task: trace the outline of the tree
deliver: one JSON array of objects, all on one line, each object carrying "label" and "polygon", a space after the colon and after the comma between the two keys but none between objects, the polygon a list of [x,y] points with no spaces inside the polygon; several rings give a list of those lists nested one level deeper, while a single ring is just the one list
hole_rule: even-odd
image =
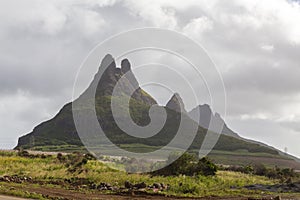
[{"label": "tree", "polygon": [[175,159],[177,158],[176,154],[171,154],[168,159],[166,163],[171,163],[169,165],[152,173],[154,175],[170,176],[185,175],[189,176],[198,175],[203,175],[207,176],[211,175],[215,175],[217,170],[217,166],[210,161],[205,157],[197,161],[197,157],[195,155],[187,153],[182,154],[176,161]]}]

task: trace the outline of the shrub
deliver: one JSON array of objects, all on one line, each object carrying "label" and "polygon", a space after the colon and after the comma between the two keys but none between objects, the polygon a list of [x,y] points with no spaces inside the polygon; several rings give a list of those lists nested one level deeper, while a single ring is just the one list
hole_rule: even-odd
[{"label": "shrub", "polygon": [[83,171],[83,167],[86,163],[87,165],[88,160],[91,160],[95,158],[90,155],[87,156],[87,154],[85,155],[78,153],[67,154],[66,156],[65,156],[60,153],[58,153],[57,156],[58,161],[65,164],[65,165],[68,169],[66,170],[71,173],[75,173],[76,172],[80,173]]},{"label": "shrub", "polygon": [[88,160],[96,160],[97,159],[93,154],[89,153],[85,154],[84,157]]},{"label": "shrub", "polygon": [[210,161],[205,157],[197,161],[197,159],[195,155],[184,153],[184,154],[174,161],[175,157],[176,159],[176,154],[171,154],[168,159],[167,163],[172,163],[167,166],[163,168],[156,171],[152,172],[153,175],[172,176],[183,175],[191,176],[198,175],[205,175],[203,176],[215,175],[217,170],[217,166]]},{"label": "shrub", "polygon": [[30,156],[29,152],[24,150],[20,150],[20,152],[19,150],[17,155],[21,157],[30,157]]},{"label": "shrub", "polygon": [[207,157],[203,157],[203,158],[199,160],[196,166],[196,170],[195,172],[202,175],[207,176],[214,176],[216,174],[217,170],[217,166],[209,160],[208,159]]},{"label": "shrub", "polygon": [[18,156],[26,158],[40,158],[45,159],[49,157],[51,157],[51,155],[39,154],[30,154],[28,151],[24,150],[19,150],[17,154]]},{"label": "shrub", "polygon": [[239,172],[247,174],[253,174],[261,176],[264,176],[273,179],[280,179],[281,181],[285,181],[290,180],[299,176],[294,170],[295,169],[288,168],[284,168],[282,169],[276,166],[277,167],[272,168],[268,168],[262,164],[257,164],[252,167],[253,166],[244,166],[246,167],[238,166],[231,166],[227,168],[226,169],[226,170]]},{"label": "shrub", "polygon": [[256,164],[254,167],[254,174],[257,175],[262,176],[266,176],[268,172],[268,169],[262,164]]}]

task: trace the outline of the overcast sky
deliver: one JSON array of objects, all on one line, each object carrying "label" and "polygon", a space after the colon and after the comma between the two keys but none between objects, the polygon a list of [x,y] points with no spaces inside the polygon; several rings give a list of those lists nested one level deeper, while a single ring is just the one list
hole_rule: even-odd
[{"label": "overcast sky", "polygon": [[218,67],[224,80],[227,96],[227,111],[226,122],[231,128],[242,136],[264,142],[282,150],[287,147],[289,153],[300,157],[300,33],[300,5],[297,1],[277,0],[232,0],[228,1],[218,0],[156,0],[149,1],[123,0],[75,0],[71,1],[53,0],[46,1],[30,0],[25,1],[9,0],[2,0],[0,4],[0,148],[11,148],[16,145],[18,137],[31,131],[37,124],[52,117],[64,104],[72,99],[72,88],[78,68],[91,49],[100,42],[110,36],[129,29],[145,27],[157,27],[175,30],[187,35],[203,45]]}]

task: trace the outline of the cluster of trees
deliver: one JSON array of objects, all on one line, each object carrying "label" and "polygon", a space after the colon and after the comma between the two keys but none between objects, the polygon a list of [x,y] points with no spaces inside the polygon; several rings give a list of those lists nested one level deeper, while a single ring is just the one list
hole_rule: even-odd
[{"label": "cluster of trees", "polygon": [[163,168],[152,172],[152,175],[171,176],[183,175],[192,176],[196,175],[213,176],[216,174],[217,170],[217,166],[208,159],[209,158],[203,157],[203,158],[199,160],[194,154],[185,153],[182,155],[176,160],[177,156],[176,154],[171,154],[168,159],[167,164],[170,163],[170,164]]},{"label": "cluster of trees", "polygon": [[241,173],[252,174],[262,176],[266,176],[266,177],[275,179],[279,179],[283,181],[292,180],[290,179],[295,178],[299,176],[294,170],[295,169],[287,168],[280,168],[276,166],[273,168],[267,168],[265,165],[261,164],[257,164],[252,166],[251,165],[243,166],[232,166],[225,169],[231,171],[243,172]]}]

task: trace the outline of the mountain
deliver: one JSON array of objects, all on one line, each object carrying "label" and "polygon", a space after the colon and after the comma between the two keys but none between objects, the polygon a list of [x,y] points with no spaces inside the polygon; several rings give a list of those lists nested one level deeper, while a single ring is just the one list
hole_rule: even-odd
[{"label": "mountain", "polygon": [[214,123],[215,124],[220,124],[220,127],[224,126],[223,127],[221,134],[222,132],[222,134],[238,138],[242,138],[240,136],[229,128],[225,122],[218,113],[213,114],[213,113],[209,105],[207,104],[203,104],[205,105],[200,105],[196,107],[193,109],[188,113],[191,118],[192,119],[196,121],[200,126],[206,128],[204,129],[209,129],[209,125]]},{"label": "mountain", "polygon": [[181,112],[186,113],[186,111],[184,107],[184,104],[182,99],[178,93],[175,93],[168,102],[167,101],[166,107],[177,112]]},{"label": "mountain", "polygon": [[[128,90],[128,88],[134,88],[138,83],[131,71],[131,67],[129,61],[126,59],[122,61],[121,68],[117,68],[114,60],[111,55],[106,55],[102,61],[98,71],[90,85],[79,98],[84,99],[91,92],[94,87],[97,87],[96,94],[96,109],[98,114],[104,117],[99,118],[99,119],[106,130],[114,126],[108,122],[113,121],[113,118],[111,112],[108,108],[110,107],[110,99],[114,87],[120,78],[126,73],[127,77],[127,81],[124,81],[121,87],[123,91]],[[81,146],[82,144],[76,130],[73,118],[72,109],[72,103],[69,103],[64,106],[54,118],[42,123],[34,128],[32,132],[19,138],[17,148],[31,148],[35,146],[56,145],[77,145]],[[136,113],[132,114],[138,123],[142,121],[146,123],[149,121],[148,112],[150,106],[156,104],[156,102],[151,96],[141,89],[139,87],[133,94],[131,100],[131,111]],[[104,66],[108,66],[101,77],[100,71]],[[97,79],[101,79],[97,84]]]},{"label": "mountain", "polygon": [[[103,59],[98,70],[88,88],[73,102],[68,103],[51,119],[40,124],[33,129],[33,131],[19,138],[16,148],[40,150],[61,151],[75,150],[84,148],[75,127],[72,109],[72,104],[81,103],[78,109],[84,111],[88,111],[95,107],[97,119],[107,138],[112,142],[120,147],[133,152],[140,152],[142,147],[142,152],[149,152],[162,147],[170,143],[177,133],[181,119],[186,122],[186,134],[182,136],[180,142],[174,143],[172,147],[177,148],[183,148],[184,141],[193,141],[188,151],[198,152],[206,135],[209,134],[217,134],[207,130],[210,120],[214,120],[218,122],[224,123],[224,120],[217,114],[213,114],[209,106],[207,105],[198,106],[190,112],[186,111],[182,100],[179,94],[175,93],[165,106],[158,106],[155,100],[148,93],[141,89],[132,71],[130,62],[126,59],[121,61],[121,67],[118,68],[112,55],[106,55]],[[279,151],[264,145],[248,141],[240,137],[225,125],[219,139],[210,155],[217,163],[234,164],[242,161],[249,162],[249,157],[272,158],[269,164],[275,165],[279,162],[288,163],[292,162],[297,166],[292,160],[283,155],[279,155]],[[130,116],[134,122],[140,126],[145,126],[150,123],[149,110],[151,106],[156,106],[165,109],[167,114],[166,121],[163,127],[156,135],[146,138],[138,138],[127,134],[116,124],[111,107],[112,100],[116,101],[119,106],[118,114],[119,112],[118,120],[124,120],[123,112],[124,114],[127,106],[125,100],[130,98],[129,105]],[[198,130],[195,137],[191,140],[189,134],[194,127]],[[112,95],[116,84],[121,90],[120,94]],[[194,117],[196,112],[200,112],[200,121],[196,122]],[[93,91],[97,91],[94,97],[95,104],[91,104],[91,95]],[[95,138],[95,144],[101,144],[103,138]],[[237,160],[236,155],[240,156]]]}]

